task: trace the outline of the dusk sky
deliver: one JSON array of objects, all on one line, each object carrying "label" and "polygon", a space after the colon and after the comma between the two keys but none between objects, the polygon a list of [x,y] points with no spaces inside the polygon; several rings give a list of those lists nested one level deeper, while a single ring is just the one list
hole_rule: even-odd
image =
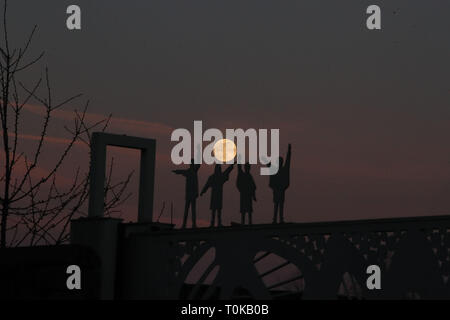
[{"label": "dusk sky", "polygon": [[[398,217],[450,213],[450,43],[448,35],[450,28],[450,0],[359,1],[305,0],[291,1],[243,0],[110,0],[42,1],[13,0],[10,5],[10,33],[13,40],[24,39],[35,23],[40,27],[33,45],[34,52],[45,50],[44,65],[48,65],[56,97],[63,98],[80,92],[91,101],[90,116],[113,114],[110,132],[157,139],[155,211],[158,216],[163,201],[173,201],[176,219],[182,218],[184,179],[170,172],[185,166],[176,166],[170,161],[171,133],[176,128],[193,129],[193,120],[202,120],[204,128],[280,129],[281,154],[286,153],[288,143],[292,144],[291,184],[286,194],[286,221],[293,222]],[[272,200],[267,177],[261,177],[256,167],[252,170],[257,185],[254,221],[271,222]],[[224,220],[226,224],[240,219],[235,169],[224,189]],[[111,150],[116,156],[119,175],[139,166],[136,152]],[[80,5],[82,12],[82,31],[69,31],[66,27],[66,7],[71,4]],[[366,28],[366,7],[375,3],[381,7],[382,30],[370,31]],[[30,105],[27,109],[30,124],[24,127],[25,146],[31,146],[32,136],[38,134],[36,122],[39,110]],[[56,115],[51,137],[64,138],[62,126],[69,121],[72,105]],[[209,221],[209,194],[199,199],[199,219]],[[126,220],[135,220],[136,197],[132,197],[123,208]],[[71,162],[88,163],[86,148],[76,147]],[[214,167],[203,164],[198,175],[201,188]],[[22,80],[29,84],[42,73],[43,68],[35,68]],[[72,171],[67,167],[61,181],[70,180]],[[136,189],[138,179],[134,179],[132,190]],[[62,144],[54,140],[55,150]],[[168,221],[167,211],[161,221]],[[46,156],[51,161],[51,151]]]}]

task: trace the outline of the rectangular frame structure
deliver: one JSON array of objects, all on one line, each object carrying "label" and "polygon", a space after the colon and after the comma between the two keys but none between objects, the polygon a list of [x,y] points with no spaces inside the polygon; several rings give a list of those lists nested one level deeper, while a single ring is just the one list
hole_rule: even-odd
[{"label": "rectangular frame structure", "polygon": [[106,165],[106,150],[107,146],[113,146],[136,149],[140,149],[140,173],[139,184],[138,207],[138,222],[152,222],[153,214],[154,188],[155,170],[156,140],[137,137],[99,132],[92,133],[91,142],[90,184],[89,209],[89,217],[104,217],[104,189]]}]

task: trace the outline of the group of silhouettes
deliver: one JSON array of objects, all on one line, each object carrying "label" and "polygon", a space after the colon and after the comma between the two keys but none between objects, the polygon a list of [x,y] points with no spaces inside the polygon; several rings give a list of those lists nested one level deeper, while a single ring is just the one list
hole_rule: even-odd
[{"label": "group of silhouettes", "polygon": [[[269,177],[269,186],[273,192],[273,200],[274,206],[273,223],[284,223],[284,211],[285,192],[289,185],[291,150],[291,145],[289,144],[285,163],[283,163],[283,158],[279,157],[278,171]],[[211,188],[210,211],[211,209],[211,227],[215,226],[217,220],[217,226],[222,226],[222,219],[223,189],[225,182],[229,180],[229,176],[234,167],[233,163],[223,172],[220,164],[216,164],[214,170],[213,174],[209,176],[200,194],[201,197]],[[240,203],[241,223],[245,225],[245,216],[248,215],[248,224],[252,224],[253,201],[256,201],[256,185],[250,171],[250,164],[246,162],[243,170],[241,164],[237,164],[238,170],[236,186],[240,194]],[[179,170],[172,170],[176,174],[183,175],[186,181],[185,190],[185,204],[182,228],[186,228],[188,216],[189,208],[191,208],[192,218],[192,228],[196,228],[196,201],[199,195],[198,171],[200,168],[200,164],[195,164],[192,158],[189,169]]]}]

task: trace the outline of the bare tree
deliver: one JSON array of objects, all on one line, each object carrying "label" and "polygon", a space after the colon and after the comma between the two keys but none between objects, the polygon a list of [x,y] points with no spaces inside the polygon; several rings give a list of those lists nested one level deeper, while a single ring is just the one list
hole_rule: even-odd
[{"label": "bare tree", "polygon": [[[105,131],[111,116],[94,123],[88,123],[86,118],[89,102],[84,103],[80,111],[75,110],[73,114],[73,122],[71,126],[64,126],[67,141],[60,154],[54,157],[55,162],[45,174],[36,174],[42,159],[44,146],[48,144],[47,138],[50,124],[55,111],[67,105],[79,101],[81,94],[54,102],[48,68],[45,67],[44,76],[29,86],[20,80],[31,67],[39,63],[45,53],[29,58],[28,53],[38,26],[34,27],[21,48],[11,48],[7,25],[8,1],[3,1],[3,37],[0,47],[0,78],[1,98],[0,105],[1,137],[3,144],[0,154],[4,163],[0,172],[0,202],[1,210],[0,247],[21,245],[52,244],[59,244],[68,240],[68,229],[70,221],[76,216],[85,214],[86,203],[89,193],[89,175],[87,171],[82,172],[81,167],[77,168],[71,185],[63,189],[58,186],[58,178],[62,167],[74,147],[79,143],[90,148],[90,139],[92,131]],[[35,149],[30,152],[21,147],[20,131],[23,108],[30,102],[38,104],[45,110],[42,120],[42,124]],[[105,185],[105,214],[115,213],[117,209],[130,195],[125,193],[132,174],[131,172],[125,180],[113,183],[113,162],[112,160]]]}]

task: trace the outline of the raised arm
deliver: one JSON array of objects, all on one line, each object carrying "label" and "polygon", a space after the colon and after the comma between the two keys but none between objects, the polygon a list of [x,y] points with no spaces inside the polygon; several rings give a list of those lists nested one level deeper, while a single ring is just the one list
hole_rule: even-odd
[{"label": "raised arm", "polygon": [[203,195],[208,189],[211,185],[212,176],[211,178],[210,176],[202,189],[201,194],[199,195]]},{"label": "raised arm", "polygon": [[288,148],[286,159],[285,165],[288,170],[289,170],[290,166],[291,158],[291,143],[290,145],[289,143]]},{"label": "raised arm", "polygon": [[224,171],[224,175],[228,178],[228,177],[234,166],[234,164],[232,164]]},{"label": "raised arm", "polygon": [[238,173],[239,173],[243,172],[241,162],[241,155],[238,155],[237,164],[238,169]]}]

